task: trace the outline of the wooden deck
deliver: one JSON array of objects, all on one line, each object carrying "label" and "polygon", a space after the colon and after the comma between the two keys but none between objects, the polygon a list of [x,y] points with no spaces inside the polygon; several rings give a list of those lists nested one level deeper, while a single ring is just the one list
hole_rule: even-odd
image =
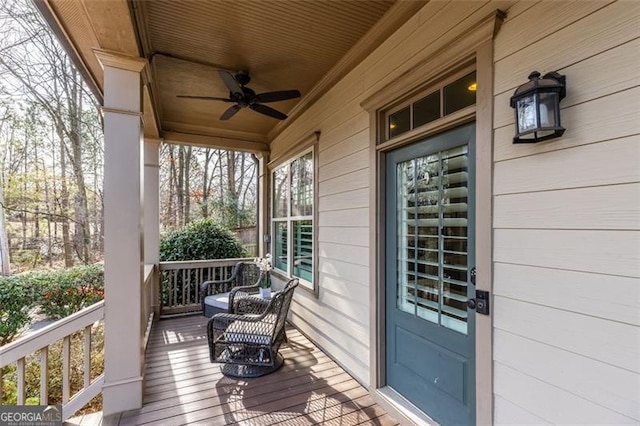
[{"label": "wooden deck", "polygon": [[105,419],[80,419],[80,424],[98,424],[129,425],[153,424],[160,425],[225,425],[236,424],[256,426],[276,424],[283,426],[297,426],[317,424],[328,425],[394,425],[399,424],[375,403],[364,388],[294,328],[288,328],[289,344],[284,344],[280,351],[286,360],[284,366],[273,374],[255,379],[240,380],[222,376],[218,364],[210,364],[206,336],[206,319],[200,316],[159,321],[155,326],[148,346],[144,405],[142,409]]}]

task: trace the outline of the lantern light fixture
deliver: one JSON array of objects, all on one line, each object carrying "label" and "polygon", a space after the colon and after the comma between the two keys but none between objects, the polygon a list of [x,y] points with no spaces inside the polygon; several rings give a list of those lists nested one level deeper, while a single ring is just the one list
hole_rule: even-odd
[{"label": "lantern light fixture", "polygon": [[534,70],[529,76],[529,81],[517,88],[510,100],[511,107],[515,109],[516,134],[512,143],[534,143],[562,136],[565,130],[561,125],[559,103],[566,95],[566,77],[556,72],[549,72],[540,78],[541,74]]}]

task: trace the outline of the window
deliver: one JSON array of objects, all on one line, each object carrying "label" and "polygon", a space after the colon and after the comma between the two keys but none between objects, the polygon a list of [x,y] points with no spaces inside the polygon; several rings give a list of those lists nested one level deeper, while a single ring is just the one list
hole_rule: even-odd
[{"label": "window", "polygon": [[280,166],[272,172],[272,198],[273,202],[272,215],[272,255],[274,268],[286,274],[301,279],[300,284],[313,290],[314,264],[313,242],[314,166],[314,153],[312,149]]},{"label": "window", "polygon": [[385,139],[387,140],[434,121],[475,104],[477,85],[475,71],[448,82],[443,83],[437,90],[411,98],[408,102],[404,102],[400,105],[385,112],[385,120],[386,126]]}]

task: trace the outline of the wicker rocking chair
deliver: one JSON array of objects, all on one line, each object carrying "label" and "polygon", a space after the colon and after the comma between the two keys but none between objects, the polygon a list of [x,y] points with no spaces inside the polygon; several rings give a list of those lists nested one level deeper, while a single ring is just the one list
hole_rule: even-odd
[{"label": "wicker rocking chair", "polygon": [[285,322],[294,291],[298,284],[298,279],[291,279],[283,290],[275,294],[271,300],[267,300],[256,297],[245,297],[238,299],[235,305],[235,314],[216,314],[208,323],[207,331],[211,362],[224,363],[221,369],[224,375],[243,378],[252,377],[258,377],[275,371],[282,366],[284,359],[278,352],[280,347],[285,340]]},{"label": "wicker rocking chair", "polygon": [[259,289],[259,284],[264,274],[254,262],[239,262],[235,266],[231,276],[227,280],[206,281],[200,284],[200,297],[203,315],[207,317],[211,317],[218,313],[233,313],[234,299],[238,296],[243,296],[258,293]]}]

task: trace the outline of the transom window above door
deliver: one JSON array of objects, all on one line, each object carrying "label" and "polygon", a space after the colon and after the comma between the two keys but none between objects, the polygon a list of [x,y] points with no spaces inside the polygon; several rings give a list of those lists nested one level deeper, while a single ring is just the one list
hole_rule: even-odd
[{"label": "transom window above door", "polygon": [[438,86],[431,86],[429,90],[420,93],[384,112],[384,130],[382,142],[394,138],[412,130],[428,124],[468,107],[475,105],[477,84],[475,71],[467,70],[441,82]]}]

